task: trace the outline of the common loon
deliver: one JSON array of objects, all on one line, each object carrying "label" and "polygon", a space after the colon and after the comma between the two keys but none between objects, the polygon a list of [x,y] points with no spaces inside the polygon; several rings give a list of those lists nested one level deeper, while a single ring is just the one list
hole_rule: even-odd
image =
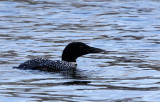
[{"label": "common loon", "polygon": [[98,48],[91,47],[81,42],[72,42],[67,45],[63,51],[62,56],[62,60],[50,60],[43,58],[38,58],[30,60],[25,61],[27,62],[22,63],[17,67],[14,68],[23,69],[28,69],[35,70],[48,71],[52,72],[56,71],[60,71],[75,70],[76,68],[76,59],[81,56],[86,54],[93,53],[105,52],[106,51]]}]

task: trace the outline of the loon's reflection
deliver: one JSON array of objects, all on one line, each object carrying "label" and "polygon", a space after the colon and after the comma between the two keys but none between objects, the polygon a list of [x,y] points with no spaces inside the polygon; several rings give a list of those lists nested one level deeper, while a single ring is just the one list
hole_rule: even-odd
[{"label": "loon's reflection", "polygon": [[83,81],[87,79],[87,75],[83,74],[83,71],[76,69],[74,70],[66,71],[52,72],[51,71],[52,74],[59,73],[66,79],[75,79],[73,81],[65,82],[61,83],[61,85],[85,85],[91,82],[91,81],[86,80],[88,81]]}]

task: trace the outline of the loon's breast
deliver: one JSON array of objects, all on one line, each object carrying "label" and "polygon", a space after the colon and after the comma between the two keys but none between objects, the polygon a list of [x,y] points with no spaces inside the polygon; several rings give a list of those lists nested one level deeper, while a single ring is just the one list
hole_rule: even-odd
[{"label": "loon's breast", "polygon": [[71,62],[69,62],[58,60],[50,60],[43,58],[37,58],[35,59],[29,60],[25,62],[20,64],[17,68],[20,69],[29,69],[34,70],[49,71],[61,71],[70,70],[74,70],[76,68],[76,64]]}]

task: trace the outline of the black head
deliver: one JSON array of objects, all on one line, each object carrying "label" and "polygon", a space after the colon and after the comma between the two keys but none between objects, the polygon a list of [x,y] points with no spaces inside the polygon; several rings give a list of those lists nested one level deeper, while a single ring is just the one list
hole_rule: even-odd
[{"label": "black head", "polygon": [[73,42],[69,44],[65,47],[65,48],[62,54],[62,60],[69,62],[76,62],[76,59],[81,56],[87,54],[91,53],[95,53],[104,52],[104,50],[97,48],[91,47],[81,42]]}]

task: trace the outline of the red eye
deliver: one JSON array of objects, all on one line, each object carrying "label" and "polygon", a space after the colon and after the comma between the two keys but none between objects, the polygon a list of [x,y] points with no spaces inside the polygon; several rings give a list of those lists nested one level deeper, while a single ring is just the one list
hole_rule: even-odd
[{"label": "red eye", "polygon": [[82,46],[78,46],[82,49],[84,47]]}]

